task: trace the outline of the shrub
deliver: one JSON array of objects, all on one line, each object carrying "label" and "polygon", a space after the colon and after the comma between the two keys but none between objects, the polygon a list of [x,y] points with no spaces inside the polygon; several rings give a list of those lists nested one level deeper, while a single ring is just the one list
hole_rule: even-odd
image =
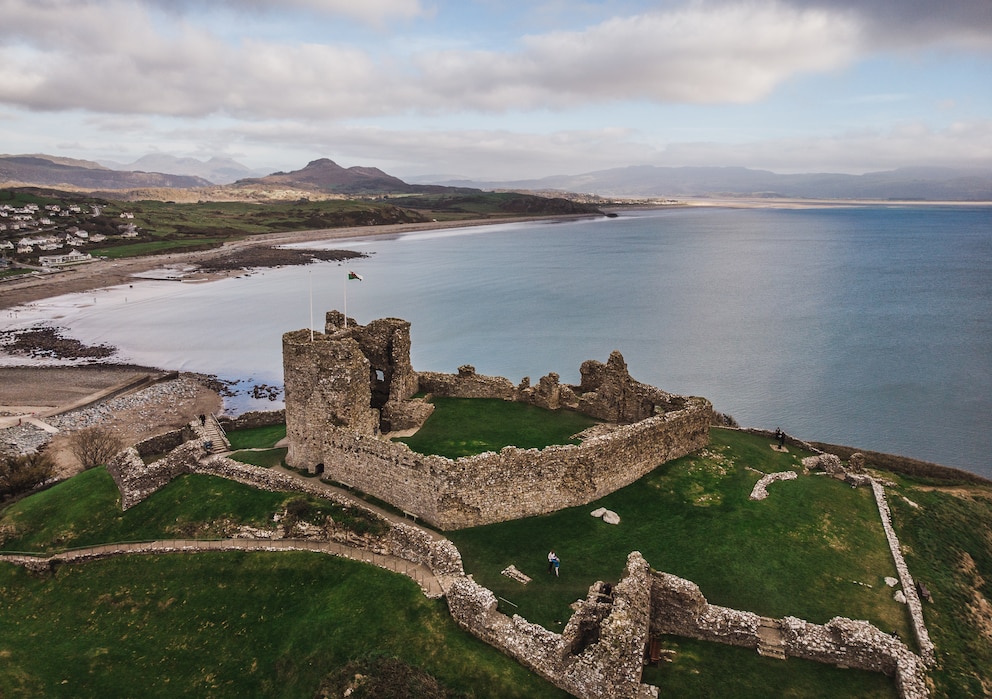
[{"label": "shrub", "polygon": [[0,499],[26,492],[50,478],[54,471],[54,461],[46,452],[37,452],[27,455],[0,455]]}]

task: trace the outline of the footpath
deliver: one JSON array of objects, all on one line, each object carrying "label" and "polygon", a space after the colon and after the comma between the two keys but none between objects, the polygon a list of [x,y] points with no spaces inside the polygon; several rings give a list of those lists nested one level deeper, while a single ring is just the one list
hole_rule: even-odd
[{"label": "footpath", "polygon": [[[441,598],[446,592],[442,583],[427,566],[398,557],[330,541],[302,539],[233,538],[214,540],[190,539],[167,539],[150,541],[109,543],[95,546],[75,548],[45,556],[32,553],[0,553],[0,561],[22,566],[35,571],[49,571],[62,564],[84,563],[119,555],[190,553],[217,551],[306,551],[336,556],[374,565],[380,568],[404,575],[415,581],[428,598]],[[445,539],[440,534],[407,518],[365,501],[347,490],[298,473],[277,465],[271,469],[306,485],[351,501],[355,506],[371,512],[392,523],[413,527],[435,542]]]}]

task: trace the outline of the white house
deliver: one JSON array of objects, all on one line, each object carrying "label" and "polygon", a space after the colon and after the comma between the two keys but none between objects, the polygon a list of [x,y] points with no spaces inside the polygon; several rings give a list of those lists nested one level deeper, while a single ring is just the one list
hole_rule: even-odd
[{"label": "white house", "polygon": [[47,267],[57,266],[87,262],[92,260],[92,255],[75,250],[61,255],[43,256],[39,256],[39,262],[42,266]]}]

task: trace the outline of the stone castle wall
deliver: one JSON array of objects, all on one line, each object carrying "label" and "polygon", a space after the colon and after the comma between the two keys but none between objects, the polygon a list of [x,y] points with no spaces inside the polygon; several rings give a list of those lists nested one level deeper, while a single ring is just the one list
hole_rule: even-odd
[{"label": "stone castle wall", "polygon": [[339,428],[325,430],[322,449],[311,457],[324,465],[325,476],[384,500],[443,529],[455,529],[530,516],[587,503],[630,484],[662,463],[707,445],[711,407],[708,400],[691,398],[683,410],[659,415],[585,441],[580,445],[551,446],[542,450],[507,447],[500,451],[455,459],[417,454],[404,444],[391,442]]},{"label": "stone castle wall", "polygon": [[[866,622],[836,617],[823,626],[792,617],[776,620],[764,619],[753,613],[709,604],[695,583],[676,576],[651,570],[638,552],[632,552],[621,580],[609,591],[598,581],[589,590],[588,597],[572,606],[575,611],[560,635],[517,616],[509,617],[499,612],[496,596],[464,574],[460,553],[451,542],[421,528],[397,522],[386,522],[390,529],[383,539],[359,544],[427,567],[440,581],[452,615],[460,626],[576,697],[614,699],[657,697],[657,688],[641,683],[641,671],[648,639],[665,633],[761,650],[761,628],[771,622],[778,631],[783,655],[880,672],[893,676],[902,699],[923,699],[928,696],[924,661],[898,640]],[[108,467],[121,490],[122,505],[126,510],[181,473],[208,473],[271,491],[300,491],[352,506],[348,500],[317,485],[282,473],[235,462],[220,456],[204,457],[203,436],[188,442],[154,464],[144,465],[134,447],[119,453]],[[12,562],[43,567],[49,563],[24,557]],[[188,429],[195,434],[201,426],[195,420]]]},{"label": "stone castle wall", "polygon": [[650,570],[641,555],[635,551],[628,558],[627,570],[609,598],[599,594],[600,582],[591,587],[588,598],[577,603],[578,608],[560,635],[517,616],[509,617],[499,612],[497,599],[492,592],[465,576],[455,579],[446,596],[452,616],[460,626],[571,694],[582,699],[645,699],[658,696],[656,688],[640,683],[644,650],[647,639],[650,615]]},{"label": "stone castle wall", "polygon": [[[324,334],[301,330],[283,335],[287,436],[290,440],[286,463],[369,493],[442,529],[455,529],[535,515],[589,502],[631,483],[663,463],[707,445],[713,409],[706,399],[675,396],[631,379],[621,353],[613,352],[606,364],[590,360],[581,366],[582,385],[565,386],[551,373],[532,386],[527,378],[517,387],[505,378],[478,375],[470,365],[460,367],[457,375],[434,372],[414,373],[409,363],[409,322],[389,318],[360,327],[334,311],[328,313]],[[437,396],[502,399],[528,403],[549,409],[574,409],[613,423],[614,428],[579,445],[552,446],[542,450],[509,448],[454,460],[415,453],[404,445],[379,439],[381,430],[420,425],[434,407],[412,396],[419,391]]]},{"label": "stone castle wall", "polygon": [[[924,659],[916,655],[900,640],[883,632],[868,622],[836,617],[823,626],[792,617],[770,621],[780,632],[785,655],[841,666],[880,672],[894,677],[899,695],[904,699],[922,699],[928,696]],[[759,629],[763,620],[756,614],[709,604],[695,583],[664,572],[652,572],[651,634],[670,634],[750,648],[759,648],[761,642]]]}]

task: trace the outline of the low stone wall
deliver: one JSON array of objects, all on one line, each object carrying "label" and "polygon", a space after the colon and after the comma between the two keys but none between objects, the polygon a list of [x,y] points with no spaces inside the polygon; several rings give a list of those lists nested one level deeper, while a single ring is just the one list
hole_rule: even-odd
[{"label": "low stone wall", "polygon": [[795,471],[784,471],[764,475],[755,485],[748,499],[758,501],[768,498],[767,486],[774,482],[781,480],[793,480],[799,477]]},{"label": "low stone wall", "polygon": [[254,428],[275,425],[285,423],[286,418],[284,409],[269,411],[252,411],[244,413],[237,417],[233,418],[226,416],[220,416],[218,420],[225,431]]},{"label": "low stone wall", "polygon": [[156,454],[164,454],[179,446],[193,436],[188,427],[171,431],[148,438],[134,445],[139,454],[144,457]]},{"label": "low stone wall", "polygon": [[585,504],[627,485],[667,461],[703,447],[708,443],[711,404],[703,398],[690,398],[683,410],[661,414],[584,441],[581,445],[552,446],[542,450],[507,447],[497,453],[491,452],[455,460],[418,454],[401,443],[394,443],[343,429],[329,428],[325,433],[322,461],[327,476],[384,500],[443,529],[457,529],[552,512],[567,507]]},{"label": "low stone wall", "polygon": [[492,398],[506,400],[515,400],[517,393],[517,388],[507,379],[503,377],[495,377],[476,374],[474,367],[467,365],[460,367],[458,375],[436,372],[418,372],[419,391],[439,396],[459,398]]},{"label": "low stone wall", "polygon": [[671,574],[655,571],[652,575],[652,607],[651,634],[670,634],[756,649],[759,643],[758,632],[760,618],[757,614],[740,611],[709,604],[695,583]]},{"label": "low stone wall", "polygon": [[[836,617],[825,625],[817,625],[792,617],[771,621],[779,628],[783,638],[785,654],[825,663],[880,672],[893,676],[902,699],[922,699],[928,696],[923,660],[896,638],[884,633],[867,622]],[[651,634],[670,634],[756,649],[760,646],[759,628],[762,620],[758,615],[709,604],[695,583],[664,572],[653,572],[652,579]]]},{"label": "low stone wall", "polygon": [[813,624],[793,617],[786,617],[778,622],[784,638],[787,655],[840,666],[880,672],[894,677],[901,699],[924,699],[929,696],[925,676],[924,663],[898,639],[886,634],[867,622],[836,617],[824,625]]},{"label": "low stone wall", "polygon": [[129,448],[117,454],[107,465],[108,471],[114,480],[121,494],[121,508],[126,510],[136,505],[181,474],[191,472],[197,463],[197,459],[203,454],[203,446],[198,439],[186,443],[173,450],[165,457],[153,463],[145,465],[136,448]]},{"label": "low stone wall", "polygon": [[884,487],[872,478],[871,485],[887,540],[899,577],[902,589],[909,611],[914,632],[921,656],[928,665],[932,665],[935,661],[935,652],[933,643],[930,639],[923,615],[922,604],[916,589],[915,583],[902,554],[900,545],[892,524],[891,513],[885,496]]}]

